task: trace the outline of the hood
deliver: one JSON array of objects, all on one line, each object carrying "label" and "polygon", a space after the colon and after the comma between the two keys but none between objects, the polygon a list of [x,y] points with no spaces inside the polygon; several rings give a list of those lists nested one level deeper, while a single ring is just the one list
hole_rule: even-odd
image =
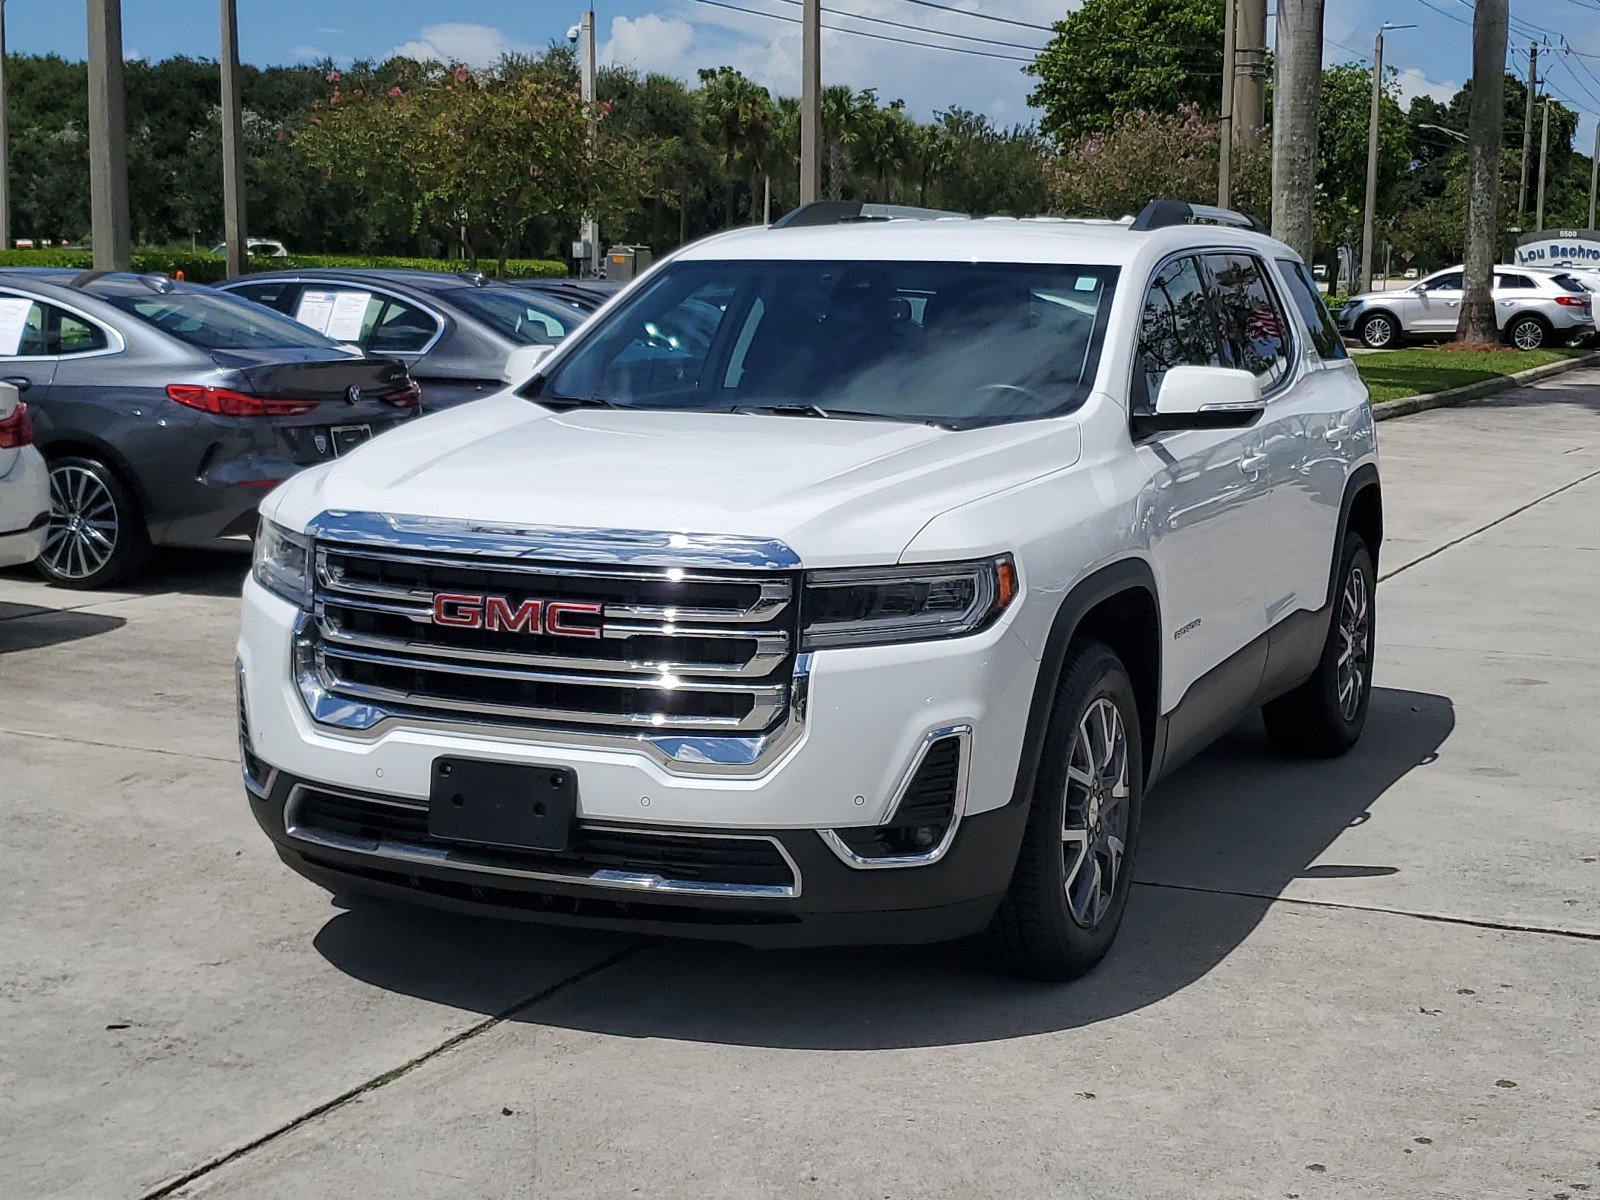
[{"label": "hood", "polygon": [[267,507],[277,521],[299,529],[328,509],[434,516],[495,523],[736,535],[782,540],[809,566],[894,562],[922,526],[942,512],[1074,463],[1079,453],[1078,425],[1068,418],[954,432],[916,424],[786,416],[592,409],[551,412],[508,392],[408,423],[322,469],[303,474],[284,486]]}]

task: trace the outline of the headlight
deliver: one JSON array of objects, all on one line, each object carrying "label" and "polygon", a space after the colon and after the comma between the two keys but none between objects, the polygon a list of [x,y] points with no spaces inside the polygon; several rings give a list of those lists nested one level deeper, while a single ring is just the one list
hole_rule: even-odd
[{"label": "headlight", "polygon": [[900,643],[969,634],[990,625],[1010,603],[1018,591],[1017,571],[1011,555],[977,561],[920,565],[907,567],[827,570],[808,572],[805,581],[802,645],[804,649]]},{"label": "headlight", "polygon": [[304,609],[310,608],[309,539],[303,535],[293,533],[263,518],[254,543],[253,576],[257,582],[270,591]]}]

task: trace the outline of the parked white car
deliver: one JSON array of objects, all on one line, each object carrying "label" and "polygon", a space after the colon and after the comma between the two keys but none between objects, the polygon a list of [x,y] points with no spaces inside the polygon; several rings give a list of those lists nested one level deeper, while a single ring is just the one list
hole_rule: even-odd
[{"label": "parked white car", "polygon": [[775,228],[738,230],[689,245],[640,278],[513,388],[401,428],[288,482],[266,497],[237,649],[244,781],[251,810],[289,867],[341,894],[372,893],[482,914],[779,945],[933,941],[987,931],[1004,962],[1021,974],[1061,980],[1087,971],[1109,948],[1127,903],[1147,788],[1255,708],[1281,749],[1314,757],[1343,753],[1361,736],[1371,694],[1375,588],[1383,521],[1374,428],[1366,393],[1302,260],[1239,215],[1158,200],[1130,223],[1035,219],[875,219],[858,204],[805,206]]},{"label": "parked white car", "polygon": [[50,518],[50,478],[44,460],[32,443],[31,415],[15,384],[0,382],[0,568],[30,563],[39,556],[43,547]]},{"label": "parked white car", "polygon": [[[1592,297],[1565,273],[1496,266],[1492,286],[1498,328],[1506,342],[1525,351],[1574,341],[1596,332]],[[1373,349],[1393,349],[1409,339],[1448,339],[1458,328],[1463,297],[1464,270],[1459,266],[1429,275],[1410,286],[1392,291],[1367,292],[1350,298],[1339,312],[1340,330]]]}]

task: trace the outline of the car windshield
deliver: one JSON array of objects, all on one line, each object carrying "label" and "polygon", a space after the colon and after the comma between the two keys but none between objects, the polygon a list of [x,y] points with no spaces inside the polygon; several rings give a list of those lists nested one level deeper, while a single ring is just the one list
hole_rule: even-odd
[{"label": "car windshield", "polygon": [[1091,386],[1117,271],[1112,267],[908,262],[734,261],[672,263],[628,299],[527,394],[543,403],[600,403],[629,408],[717,411],[773,410],[820,417],[865,417],[960,426],[1043,417],[1080,404]]},{"label": "car windshield", "polygon": [[337,343],[299,323],[266,307],[223,294],[192,291],[138,293],[120,288],[102,296],[104,300],[188,344],[207,350],[247,350],[289,348],[337,348]]},{"label": "car windshield", "polygon": [[546,345],[555,343],[582,323],[584,315],[567,305],[518,289],[499,287],[471,287],[452,290],[449,297],[459,308],[476,317],[500,334],[522,345]]}]

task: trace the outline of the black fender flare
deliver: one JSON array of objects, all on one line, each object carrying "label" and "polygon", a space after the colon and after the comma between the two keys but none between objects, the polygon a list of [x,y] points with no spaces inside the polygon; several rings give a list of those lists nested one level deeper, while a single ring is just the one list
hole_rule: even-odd
[{"label": "black fender flare", "polygon": [[[1347,479],[1342,498],[1338,526],[1338,532],[1329,569],[1329,581],[1327,595],[1331,604],[1337,582],[1337,575],[1343,545],[1350,528],[1350,518],[1355,501],[1362,492],[1373,489],[1378,493],[1379,511],[1382,512],[1382,490],[1377,466],[1370,462],[1357,467]],[[1380,545],[1369,546],[1375,568],[1380,560]]]}]

